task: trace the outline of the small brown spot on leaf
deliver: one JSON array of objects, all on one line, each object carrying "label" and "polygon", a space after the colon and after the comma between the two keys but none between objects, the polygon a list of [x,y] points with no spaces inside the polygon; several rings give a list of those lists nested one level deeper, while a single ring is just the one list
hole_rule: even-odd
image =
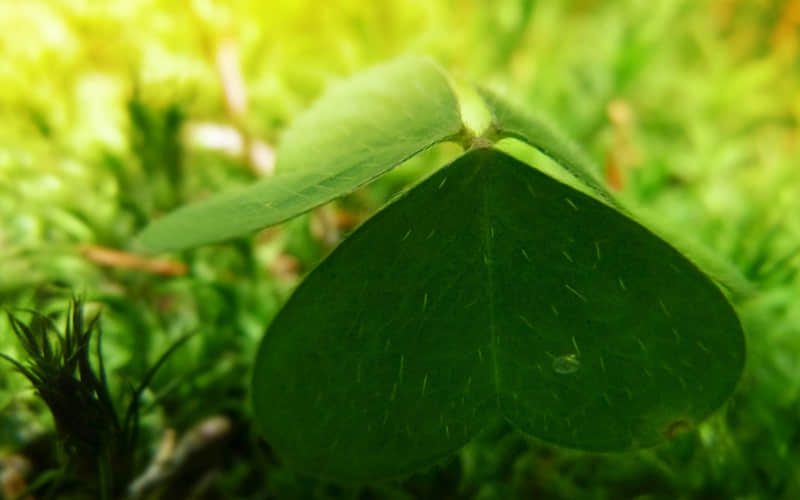
[{"label": "small brown spot on leaf", "polygon": [[664,435],[668,441],[672,441],[681,435],[691,430],[691,426],[688,421],[683,419],[679,419],[669,424],[665,431]]}]

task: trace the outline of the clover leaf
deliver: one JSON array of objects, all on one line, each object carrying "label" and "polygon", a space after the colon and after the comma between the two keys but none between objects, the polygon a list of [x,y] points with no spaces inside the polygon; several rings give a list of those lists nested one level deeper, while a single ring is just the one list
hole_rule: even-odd
[{"label": "clover leaf", "polygon": [[[525,434],[559,445],[591,451],[625,451],[660,444],[691,428],[721,406],[735,389],[745,362],[745,337],[734,309],[711,276],[623,207],[598,179],[585,155],[545,122],[484,89],[478,89],[493,123],[477,137],[462,121],[457,100],[445,75],[429,60],[403,59],[376,67],[332,89],[288,130],[278,153],[278,174],[240,192],[226,193],[157,220],[141,234],[141,242],[155,250],[178,249],[235,236],[282,221],[359,187],[440,140],[457,140],[471,149],[401,195],[357,229],[303,280],[268,328],[255,359],[251,397],[257,426],[283,460],[304,472],[343,481],[367,481],[405,475],[426,468],[451,455],[494,420],[504,419]],[[540,149],[574,177],[575,183],[566,184],[494,148],[493,140],[512,136]]]},{"label": "clover leaf", "polygon": [[737,317],[716,284],[667,243],[608,206],[494,149],[477,149],[466,154],[415,187],[367,221],[304,280],[270,326],[257,356],[253,381],[253,401],[258,424],[279,454],[302,470],[319,476],[358,481],[403,475],[428,466],[453,453],[495,419],[504,418],[524,433],[561,445],[593,451],[625,451],[658,444],[674,436],[675,429],[693,426],[721,405],[736,386],[744,360],[744,341]]}]

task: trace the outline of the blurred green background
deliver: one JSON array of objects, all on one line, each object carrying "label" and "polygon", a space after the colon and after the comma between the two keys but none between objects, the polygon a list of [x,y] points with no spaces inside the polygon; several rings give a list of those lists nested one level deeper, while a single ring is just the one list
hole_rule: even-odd
[{"label": "blurred green background", "polygon": [[[800,0],[788,0],[363,1],[355,0],[261,2],[121,0],[107,1],[0,1],[0,305],[7,309],[32,308],[59,316],[72,293],[83,294],[102,315],[104,360],[113,394],[123,396],[171,343],[188,332],[197,334],[168,361],[144,396],[142,438],[133,454],[143,472],[170,436],[190,436],[201,425],[222,415],[230,425],[223,448],[174,485],[184,498],[591,498],[739,498],[743,499],[800,498],[800,257]],[[252,433],[246,396],[251,356],[267,324],[302,275],[393,194],[454,155],[454,146],[439,146],[354,194],[282,225],[251,236],[174,255],[155,257],[136,254],[132,239],[148,221],[187,202],[270,175],[283,129],[331,83],[370,65],[407,53],[431,55],[452,73],[516,95],[526,105],[545,114],[587,149],[612,187],[734,263],[753,283],[756,292],[736,304],[748,335],[748,368],[731,404],[705,424],[662,448],[626,455],[594,455],[555,448],[498,427],[475,440],[450,462],[404,481],[360,487],[331,485],[295,475]],[[32,485],[52,481],[41,473],[51,468],[52,420],[26,380],[4,363],[0,365],[0,466],[3,491],[10,496],[7,475]],[[6,320],[0,321],[0,352],[25,360]],[[79,498],[66,487],[58,498]]]}]

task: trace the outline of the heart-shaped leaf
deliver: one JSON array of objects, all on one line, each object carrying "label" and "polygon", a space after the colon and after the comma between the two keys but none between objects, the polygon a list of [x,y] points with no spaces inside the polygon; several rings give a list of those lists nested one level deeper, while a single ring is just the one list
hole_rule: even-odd
[{"label": "heart-shaped leaf", "polygon": [[281,222],[347,193],[365,184],[419,152],[439,142],[459,134],[462,127],[458,104],[446,76],[435,64],[426,59],[405,58],[377,66],[332,88],[286,132],[277,155],[276,174],[245,189],[224,193],[205,201],[186,206],[150,224],[140,235],[139,242],[152,250],[176,250],[233,237]]},{"label": "heart-shaped leaf", "polygon": [[483,148],[469,152],[412,189],[367,221],[306,278],[271,324],[256,357],[252,390],[256,421],[283,459],[310,474],[342,480],[362,481],[403,475],[431,465],[460,448],[493,419],[504,418],[526,434],[566,446],[596,451],[629,450],[661,443],[707,416],[726,400],[738,381],[744,362],[744,337],[736,314],[715,284],[675,249],[635,222],[606,205],[498,151]]}]

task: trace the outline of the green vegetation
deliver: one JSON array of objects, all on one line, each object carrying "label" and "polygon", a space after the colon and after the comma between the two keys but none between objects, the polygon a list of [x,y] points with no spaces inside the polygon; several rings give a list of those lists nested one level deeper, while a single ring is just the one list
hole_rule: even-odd
[{"label": "green vegetation", "polygon": [[[98,316],[86,321],[81,300],[74,300],[67,313],[63,335],[47,316],[33,311],[29,324],[10,314],[9,322],[25,352],[28,362],[23,364],[1,353],[0,357],[11,363],[33,386],[53,417],[59,449],[64,467],[58,479],[51,484],[49,495],[58,491],[65,480],[84,483],[78,487],[100,498],[118,497],[123,494],[133,478],[131,450],[136,449],[137,441],[140,397],[153,375],[169,354],[186,339],[177,342],[146,374],[143,381],[132,393],[129,404],[121,418],[117,413],[111,398],[104,369],[100,337],[96,339],[98,374],[94,371],[90,358],[92,335],[98,324]],[[51,336],[56,336],[57,343],[53,346]]]},{"label": "green vegetation", "polygon": [[[103,329],[102,366],[94,355],[66,382],[65,398],[88,415],[103,413],[110,426],[129,404],[138,404],[138,438],[112,461],[124,465],[101,481],[86,481],[96,458],[64,452],[68,437],[58,415],[11,363],[0,363],[0,466],[4,496],[19,494],[27,485],[35,498],[97,498],[99,493],[133,498],[795,498],[799,495],[798,71],[796,2],[382,2],[380,8],[358,1],[261,3],[8,2],[0,6],[0,301],[18,322],[0,321],[0,351],[23,367],[39,366],[29,347],[44,353],[44,333],[33,344],[18,341],[22,327],[49,334],[54,347],[73,293],[86,297],[87,319],[100,309]],[[492,420],[461,449],[432,440],[422,467],[440,456],[437,465],[399,480],[343,485],[301,475],[301,450],[293,454],[275,423],[266,423],[263,408],[250,406],[252,371],[264,369],[265,348],[255,355],[267,325],[288,356],[303,356],[289,334],[309,339],[322,332],[289,331],[301,306],[324,287],[324,298],[314,306],[320,311],[359,295],[357,276],[377,269],[351,266],[334,287],[318,279],[358,245],[375,252],[372,267],[388,245],[381,240],[401,233],[397,228],[378,229],[380,217],[399,216],[409,200],[448,169],[473,169],[481,154],[513,175],[539,175],[522,161],[568,184],[554,184],[596,208],[604,222],[588,225],[594,232],[608,221],[641,229],[605,205],[617,201],[660,234],[681,233],[689,255],[730,288],[730,297],[747,334],[747,365],[730,402],[701,424],[735,382],[720,379],[719,397],[657,428],[671,441],[655,448],[624,453],[573,452],[518,432],[511,424]],[[390,115],[398,129],[419,131],[419,136],[391,131],[386,149],[370,149],[386,164],[335,185],[336,194],[313,192],[290,212],[296,213],[358,188],[349,194],[271,229],[167,256],[142,255],[135,237],[152,219],[210,195],[242,188],[247,194],[266,187],[309,152],[308,137],[288,130],[326,117],[300,114],[330,85],[399,54],[428,54],[460,81],[479,81],[496,126],[507,135],[536,144],[544,154],[514,139],[499,140],[497,150],[467,153],[448,143],[432,145],[458,132],[444,111],[435,123],[423,111],[442,104],[436,92],[420,93],[412,85],[398,86],[416,103],[411,119]],[[492,97],[508,90],[519,97],[516,109],[546,116],[589,153],[551,148],[548,128],[536,131]],[[588,370],[583,340],[575,338],[580,351],[552,360],[548,376],[560,381]],[[99,418],[76,422],[78,435],[115,436]],[[722,339],[720,319],[692,319],[704,339]],[[397,327],[385,331],[381,341],[420,320],[402,303]],[[423,289],[404,268],[381,279]],[[240,221],[228,236],[286,219]],[[325,417],[345,418],[338,410],[319,414],[308,439],[319,439]],[[468,183],[450,186],[459,200],[479,195]],[[292,388],[265,385],[252,394],[276,397]],[[371,383],[396,377],[397,355]],[[683,390],[658,394],[666,403],[697,395]],[[377,209],[408,186],[428,178],[379,213]],[[189,333],[195,334],[161,364],[159,357]],[[364,187],[359,186],[432,144],[430,148]],[[699,287],[719,296],[720,312],[728,305],[710,281]],[[148,381],[153,366],[160,366],[138,399],[134,388]],[[509,418],[528,435],[554,440]],[[744,294],[734,278],[738,272],[750,283]],[[414,224],[432,224],[434,213],[415,218]],[[348,468],[357,457],[330,458]],[[510,210],[483,213],[504,221]],[[272,146],[277,148],[277,168],[272,172]],[[403,379],[413,380],[410,357]],[[314,268],[289,300],[290,291]],[[714,347],[736,353],[735,344]],[[709,306],[693,314],[714,315]]]},{"label": "green vegetation", "polygon": [[719,290],[683,257],[642,228],[608,208],[493,149],[479,149],[466,154],[414,188],[366,222],[306,278],[270,326],[257,357],[253,383],[255,415],[271,443],[300,469],[337,478],[372,479],[412,472],[453,453],[498,417],[530,435],[575,448],[604,451],[630,450],[672,439],[674,425],[690,426],[719,406],[733,391],[744,361],[744,345],[738,320]]},{"label": "green vegetation", "polygon": [[492,138],[516,136],[548,153],[587,190],[615,207],[620,205],[592,174],[589,162],[547,126],[491,95],[484,127],[462,125],[456,100],[443,74],[430,61],[406,59],[380,65],[329,92],[285,134],[276,174],[250,189],[215,196],[157,220],[143,231],[142,242],[153,248],[180,248],[231,236],[284,220],[346,193],[439,140],[458,139],[471,150],[401,196],[365,223],[309,274],[271,324],[257,355],[252,387],[255,415],[271,444],[298,469],[337,480],[368,481],[417,472],[456,452],[494,419],[504,419],[526,433],[560,444],[592,451],[629,451],[671,440],[717,408],[733,391],[744,363],[744,341],[737,316],[712,281],[676,251],[624,215],[494,149]]},{"label": "green vegetation", "polygon": [[429,62],[409,59],[379,67],[333,89],[292,127],[282,138],[275,175],[245,190],[232,192],[186,208],[146,228],[141,237],[143,243],[152,250],[179,249],[239,235],[284,221],[350,192],[430,146],[459,134],[462,127],[456,99],[441,71]]}]

